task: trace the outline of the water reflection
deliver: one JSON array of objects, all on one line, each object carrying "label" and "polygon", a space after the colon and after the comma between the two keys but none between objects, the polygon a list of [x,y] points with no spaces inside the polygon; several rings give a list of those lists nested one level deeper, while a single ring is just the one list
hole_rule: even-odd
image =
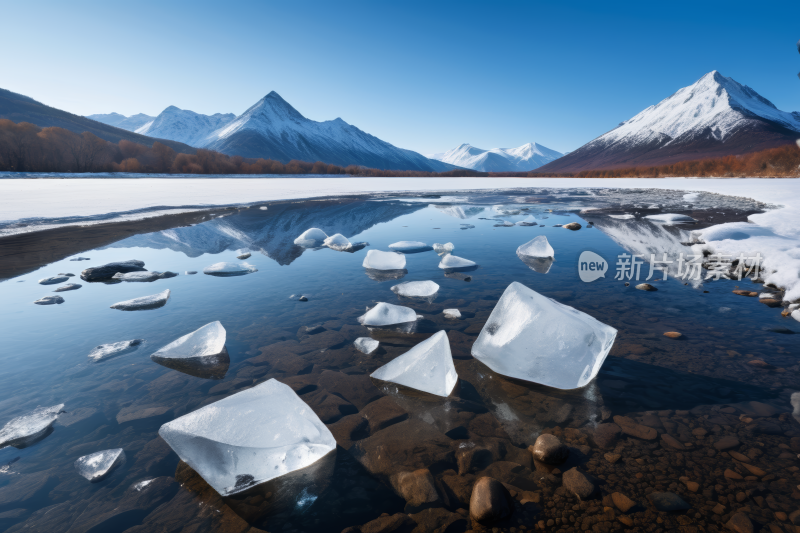
[{"label": "water reflection", "polygon": [[186,358],[162,357],[151,355],[151,359],[155,362],[167,368],[173,369],[188,375],[204,379],[209,379],[220,380],[224,378],[228,371],[230,364],[230,359],[227,349],[223,348],[222,352],[216,354],[203,357],[190,357]]},{"label": "water reflection", "polygon": [[532,270],[538,273],[547,274],[552,266],[555,260],[551,257],[545,258],[536,258],[527,256],[523,256],[518,254],[518,256],[522,262],[523,262]]}]

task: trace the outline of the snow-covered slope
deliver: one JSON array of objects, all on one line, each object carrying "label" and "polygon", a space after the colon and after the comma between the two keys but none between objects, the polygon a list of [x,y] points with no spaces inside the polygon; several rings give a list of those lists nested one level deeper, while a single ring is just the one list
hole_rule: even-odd
[{"label": "snow-covered slope", "polygon": [[210,116],[201,114],[188,110],[183,110],[173,106],[169,106],[156,117],[137,129],[136,133],[153,137],[173,140],[197,147],[202,147],[203,141],[215,130],[230,122],[236,117],[231,113],[226,114],[218,113]]},{"label": "snow-covered slope", "polygon": [[712,71],[690,86],[681,89],[671,96],[646,109],[607,133],[554,162],[542,167],[540,171],[571,171],[628,166],[662,164],[684,160],[744,153],[790,143],[800,136],[800,112],[783,112],[750,88],[722,75],[716,71]]},{"label": "snow-covered slope", "polygon": [[113,112],[108,114],[96,114],[87,116],[87,118],[106,124],[130,131],[134,132],[139,128],[148,122],[152,121],[154,117],[141,113],[127,117],[118,113]]},{"label": "snow-covered slope", "polygon": [[535,143],[528,143],[516,148],[495,148],[488,150],[477,148],[465,143],[444,153],[430,155],[430,157],[453,165],[485,172],[523,172],[535,169],[565,155]]},{"label": "snow-covered slope", "polygon": [[215,150],[232,155],[267,158],[287,162],[293,159],[312,162],[321,161],[342,166],[357,165],[382,169],[434,171],[445,171],[454,169],[452,165],[429,159],[415,152],[398,148],[362,131],[339,118],[330,121],[318,122],[306,118],[273,91],[259,101],[236,119],[216,130],[197,146]]}]

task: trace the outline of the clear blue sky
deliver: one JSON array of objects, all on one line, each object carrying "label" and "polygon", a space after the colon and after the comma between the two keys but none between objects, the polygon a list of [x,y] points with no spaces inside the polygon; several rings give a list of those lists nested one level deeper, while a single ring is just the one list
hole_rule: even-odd
[{"label": "clear blue sky", "polygon": [[309,119],[326,120],[338,117],[393,144],[425,153],[444,151],[465,141],[482,148],[511,147],[534,141],[559,151],[571,151],[714,69],[749,86],[786,111],[800,110],[800,56],[795,45],[800,36],[800,1],[743,2],[702,0],[658,2],[419,2],[408,0],[351,2],[173,1],[101,2],[27,1],[2,2],[3,38],[0,86],[77,114],[117,112],[128,115],[140,112],[155,115],[169,105],[204,113],[227,112],[240,113],[273,89]]}]

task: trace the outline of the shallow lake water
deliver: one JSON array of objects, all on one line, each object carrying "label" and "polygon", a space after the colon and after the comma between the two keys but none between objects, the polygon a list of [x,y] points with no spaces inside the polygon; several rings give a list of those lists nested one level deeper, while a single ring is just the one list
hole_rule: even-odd
[{"label": "shallow lake water", "polygon": [[[629,527],[606,498],[620,490],[641,505],[625,515],[641,531],[692,527],[716,531],[744,506],[757,524],[783,527],[798,498],[796,464],[800,445],[800,427],[790,415],[789,395],[800,388],[796,323],[756,299],[734,294],[733,289],[764,290],[751,280],[721,280],[690,284],[654,273],[652,293],[614,279],[616,258],[622,253],[680,253],[692,230],[722,220],[742,220],[765,206],[715,195],[703,195],[690,207],[679,196],[639,192],[601,196],[575,191],[563,193],[398,197],[287,202],[207,213],[201,222],[150,233],[135,232],[97,249],[81,248],[79,233],[64,258],[1,282],[0,425],[39,406],[66,404],[50,435],[29,447],[0,449],[0,528],[12,531],[338,531],[398,513],[410,516],[409,531],[465,531],[486,528],[468,518],[469,491],[476,478],[487,474],[506,483],[515,499],[513,516],[492,526],[507,531]],[[340,447],[313,468],[238,498],[221,498],[156,434],[161,424],[271,378],[289,384],[333,432]],[[595,380],[581,390],[563,391],[500,376],[472,357],[470,349],[506,286],[515,281],[618,329],[615,344]],[[369,379],[370,373],[441,329],[447,332],[460,382],[449,398],[437,398]],[[225,327],[230,364],[210,380],[166,368],[149,359],[153,351],[215,319]],[[388,277],[361,267],[366,253],[402,240],[455,244],[453,253],[480,265],[469,272],[444,272],[434,251],[406,254],[406,270]],[[147,283],[84,282],[78,277],[83,268],[129,259],[143,260],[148,270],[177,272],[179,276]],[[406,305],[422,316],[411,331],[367,330],[356,319],[377,302]],[[85,454],[122,447],[128,460],[101,483],[88,483],[72,464]],[[569,463],[557,468],[533,462],[527,449],[542,432],[553,432],[572,447]],[[354,253],[296,247],[293,239],[312,226],[369,245]],[[421,469],[432,472],[439,500],[422,505],[403,497],[397,475]],[[555,261],[540,273],[516,257],[516,247],[544,234],[555,250]],[[635,429],[606,442],[594,434],[598,425],[627,422],[675,437],[684,450],[661,438],[637,438]],[[580,501],[565,487],[560,475],[574,465],[592,476],[598,488],[592,500]],[[233,278],[204,275],[203,268],[246,252],[258,272]],[[441,287],[432,303],[403,299],[389,289],[398,282],[432,280]],[[60,293],[65,303],[41,307],[32,303],[56,289],[37,280],[69,272],[81,289]],[[577,260],[584,250],[597,253],[609,263],[609,274],[589,284],[580,280]],[[113,303],[170,289],[170,301],[162,308],[128,312],[109,308]],[[96,345],[130,339],[145,339],[135,350],[95,364],[86,357]],[[652,492],[678,493],[691,509],[661,516],[646,499]],[[713,443],[732,434],[739,439],[739,451],[764,470],[759,477]],[[662,212],[691,214],[698,223],[667,226],[641,217]],[[382,344],[369,356],[354,349],[353,340],[370,335]],[[444,318],[443,309],[459,308],[461,319]],[[722,474],[727,467],[742,472],[738,479]],[[578,232],[555,226],[579,222]],[[536,225],[501,225],[536,219]],[[679,340],[664,336],[664,332],[681,332]],[[645,264],[640,282],[650,273]]]}]

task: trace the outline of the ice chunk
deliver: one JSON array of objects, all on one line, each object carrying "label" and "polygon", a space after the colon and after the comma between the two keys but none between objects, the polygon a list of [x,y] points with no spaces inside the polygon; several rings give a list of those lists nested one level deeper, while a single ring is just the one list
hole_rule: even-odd
[{"label": "ice chunk", "polygon": [[617,330],[574,308],[561,304],[534,291],[517,282],[513,282],[506,289],[495,307],[472,348],[472,355],[497,373],[518,379],[526,380],[561,389],[573,389],[585,386],[596,376],[613,344]]},{"label": "ice chunk", "polygon": [[[153,361],[167,367],[199,377],[221,379],[227,371],[230,361],[225,345],[226,339],[226,331],[219,321],[215,321],[179,338],[158,350],[150,356]],[[223,373],[220,377],[219,372]]]},{"label": "ice chunk", "polygon": [[185,271],[185,274],[188,275],[193,275],[197,274],[197,271]]},{"label": "ice chunk", "polygon": [[790,316],[797,321],[800,322],[800,309],[793,311]]},{"label": "ice chunk", "polygon": [[49,285],[61,283],[65,281],[68,281],[69,277],[60,275],[57,276],[46,278],[39,280],[38,283],[44,285]]},{"label": "ice chunk", "polygon": [[451,254],[448,254],[443,257],[438,265],[440,269],[463,269],[476,267],[478,265],[474,262]]},{"label": "ice chunk", "polygon": [[554,258],[554,250],[548,241],[547,236],[541,235],[522,245],[517,248],[517,255],[521,257],[542,258]]},{"label": "ice chunk", "polygon": [[221,495],[231,495],[285,474],[311,465],[336,448],[336,441],[328,429],[302,399],[288,386],[271,379],[254,387],[232,395],[165,424],[159,429],[159,434],[179,456]]},{"label": "ice chunk", "polygon": [[60,296],[46,296],[34,301],[34,304],[41,305],[45,305],[60,304],[64,303],[64,299]]},{"label": "ice chunk", "polygon": [[79,284],[69,283],[71,284],[64,285],[54,290],[53,292],[63,292],[67,291],[76,290],[82,287],[82,286],[83,285]]},{"label": "ice chunk", "polygon": [[155,481],[154,477],[153,479],[148,479],[140,481],[131,486],[132,489],[138,492],[140,492],[143,490],[154,481]]},{"label": "ice chunk", "polygon": [[362,266],[366,268],[378,270],[401,270],[405,268],[406,264],[406,259],[403,254],[395,252],[387,252],[376,250],[369,250],[366,255],[363,261]]},{"label": "ice chunk", "polygon": [[512,222],[508,221],[502,221],[497,224],[494,225],[494,227],[512,227],[516,225]]},{"label": "ice chunk", "polygon": [[81,278],[85,281],[96,281],[110,279],[118,272],[127,273],[127,272],[144,271],[144,262],[137,260],[129,260],[127,261],[110,263],[97,267],[91,267],[82,271]]},{"label": "ice chunk", "polygon": [[362,325],[369,326],[385,326],[399,324],[416,321],[417,317],[416,312],[411,308],[381,302],[357,319]]},{"label": "ice chunk", "polygon": [[132,340],[121,341],[113,343],[103,344],[96,347],[88,354],[88,358],[93,362],[97,362],[105,360],[134,351],[145,341],[142,339],[134,339]]},{"label": "ice chunk", "polygon": [[431,250],[433,248],[425,243],[417,241],[400,241],[389,245],[389,248],[394,251],[405,253],[415,253],[427,251]]},{"label": "ice chunk", "polygon": [[236,259],[240,260],[244,260],[249,258],[251,257],[251,253],[250,252],[246,252],[237,256]]},{"label": "ice chunk", "polygon": [[166,304],[170,296],[170,289],[165,290],[165,291],[152,295],[136,298],[129,300],[116,303],[109,307],[113,309],[117,309],[129,311],[136,310],[144,310],[160,308]]},{"label": "ice chunk", "polygon": [[608,215],[610,218],[624,220],[635,219],[635,215],[631,214],[619,214],[615,215],[611,214],[613,215]]},{"label": "ice chunk", "polygon": [[650,220],[663,223],[669,225],[692,222],[696,222],[697,220],[687,215],[670,213],[663,213],[659,214],[649,215],[645,217]]},{"label": "ice chunk", "polygon": [[123,448],[116,448],[102,451],[83,456],[76,460],[74,465],[80,475],[93,483],[98,482],[104,479],[115,469],[125,463],[126,457]]},{"label": "ice chunk", "polygon": [[375,371],[370,376],[376,379],[392,382],[443,397],[447,397],[456,385],[458,378],[453,362],[448,338],[445,331],[439,331],[428,339],[418,344],[411,349]]},{"label": "ice chunk", "polygon": [[177,274],[168,271],[163,273],[154,271],[136,271],[138,272],[121,273],[117,273],[111,279],[129,282],[151,282],[159,279],[163,279],[177,276]]},{"label": "ice chunk", "polygon": [[516,222],[517,227],[518,226],[535,226],[539,224],[533,216],[529,216],[527,217],[521,221]]},{"label": "ice chunk", "polygon": [[391,287],[391,290],[397,295],[410,298],[432,298],[439,290],[439,285],[432,281],[409,281]]},{"label": "ice chunk", "polygon": [[450,319],[457,319],[461,318],[461,314],[459,310],[457,309],[445,309],[443,312],[444,317]]},{"label": "ice chunk", "polygon": [[441,243],[434,243],[433,248],[438,255],[443,256],[449,254],[453,251],[454,247],[453,243],[439,244]]},{"label": "ice chunk", "polygon": [[368,337],[359,337],[354,341],[354,345],[356,349],[362,353],[366,354],[370,354],[375,351],[378,347],[380,343],[378,341]]},{"label": "ice chunk", "polygon": [[0,449],[8,446],[12,446],[18,448],[24,448],[41,440],[52,432],[52,426],[62,411],[64,404],[60,404],[50,407],[38,407],[29,414],[14,418],[6,424],[0,431]]},{"label": "ice chunk", "polygon": [[324,245],[331,249],[338,251],[345,251],[349,250],[353,246],[351,242],[345,237],[341,234],[338,233],[334,235],[326,238],[323,242]]},{"label": "ice chunk", "polygon": [[310,228],[304,232],[294,240],[294,244],[307,248],[321,246],[328,237],[327,234],[320,229],[316,228]]},{"label": "ice chunk", "polygon": [[219,262],[204,268],[202,273],[220,277],[225,277],[245,275],[250,273],[257,272],[257,268],[251,264],[245,263]]}]

